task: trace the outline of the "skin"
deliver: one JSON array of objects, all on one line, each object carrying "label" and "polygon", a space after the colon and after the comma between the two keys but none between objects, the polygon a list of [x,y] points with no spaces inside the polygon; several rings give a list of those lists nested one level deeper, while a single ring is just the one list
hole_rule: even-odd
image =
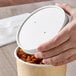
[{"label": "skin", "polygon": [[43,63],[50,65],[52,65],[56,66],[65,64],[73,61],[76,60],[76,8],[69,5],[70,4],[63,3],[65,4],[60,4],[56,3],[56,5],[60,7],[70,16],[70,20],[66,26],[51,40],[49,40],[46,42],[42,44],[36,49],[37,51],[36,55],[34,55],[38,58],[43,58]]}]

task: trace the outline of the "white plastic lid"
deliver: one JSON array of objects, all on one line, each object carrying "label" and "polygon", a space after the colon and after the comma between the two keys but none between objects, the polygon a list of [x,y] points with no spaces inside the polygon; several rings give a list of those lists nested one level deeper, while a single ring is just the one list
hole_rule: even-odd
[{"label": "white plastic lid", "polygon": [[36,50],[35,50],[38,46],[47,41],[51,39],[56,36],[56,35],[66,23],[67,23],[68,19],[64,11],[59,7],[54,5],[54,6],[49,5],[51,6],[46,6],[38,9],[31,14],[25,21],[20,28],[17,35],[17,40],[18,46],[22,48],[25,52],[31,54],[35,54],[36,52]]}]

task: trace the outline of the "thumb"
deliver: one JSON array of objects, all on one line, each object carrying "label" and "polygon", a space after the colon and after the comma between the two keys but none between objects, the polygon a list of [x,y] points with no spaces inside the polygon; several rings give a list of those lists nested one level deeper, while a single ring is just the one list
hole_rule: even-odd
[{"label": "thumb", "polygon": [[72,12],[74,7],[73,7],[70,5],[65,3],[63,4],[56,3],[56,5],[62,8],[67,14],[72,15]]}]

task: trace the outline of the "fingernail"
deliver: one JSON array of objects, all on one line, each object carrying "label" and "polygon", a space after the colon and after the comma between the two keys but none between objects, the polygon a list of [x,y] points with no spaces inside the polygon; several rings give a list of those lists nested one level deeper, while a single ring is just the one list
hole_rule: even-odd
[{"label": "fingernail", "polygon": [[49,65],[46,59],[42,59],[44,60],[42,62],[47,65]]},{"label": "fingernail", "polygon": [[59,5],[59,3],[55,3],[55,5]]},{"label": "fingernail", "polygon": [[39,52],[40,51],[37,47],[36,51]]},{"label": "fingernail", "polygon": [[41,52],[37,52],[35,55],[36,58],[42,58],[42,56]]},{"label": "fingernail", "polygon": [[42,62],[45,64],[46,64],[46,60],[44,58]]},{"label": "fingernail", "polygon": [[37,51],[42,51],[42,47],[41,46],[37,48]]}]

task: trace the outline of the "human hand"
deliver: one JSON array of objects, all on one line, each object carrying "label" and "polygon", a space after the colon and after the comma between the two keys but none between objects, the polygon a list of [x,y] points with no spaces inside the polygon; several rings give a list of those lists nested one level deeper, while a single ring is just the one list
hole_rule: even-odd
[{"label": "human hand", "polygon": [[35,56],[38,58],[43,58],[43,63],[47,64],[51,64],[55,66],[56,66],[68,63],[76,59],[76,8],[73,7],[67,4],[59,4],[57,3],[56,5],[62,8],[71,18],[71,19],[67,25],[56,35],[53,39],[46,42],[41,45],[37,48],[37,54]]}]

